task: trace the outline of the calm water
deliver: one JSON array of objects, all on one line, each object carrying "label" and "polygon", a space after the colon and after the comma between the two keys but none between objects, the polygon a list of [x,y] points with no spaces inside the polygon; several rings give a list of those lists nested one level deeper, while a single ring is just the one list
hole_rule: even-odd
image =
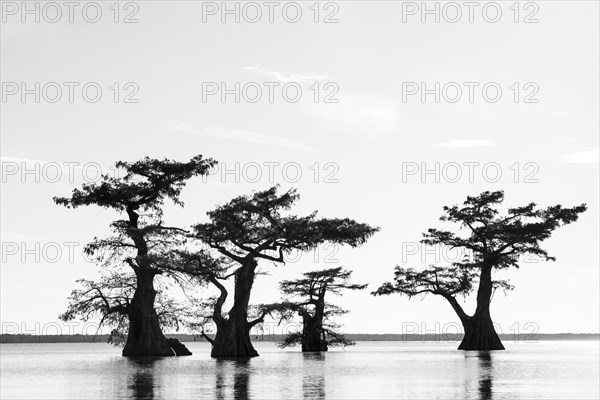
[{"label": "calm water", "polygon": [[209,357],[209,345],[202,343],[185,343],[195,355],[188,357],[147,360],[129,360],[120,356],[119,350],[103,343],[1,344],[1,398],[101,399],[106,398],[175,399],[233,398],[270,399],[328,398],[336,399],[437,398],[451,399],[558,398],[599,398],[599,342],[562,342],[506,343],[508,350],[501,352],[456,352],[457,343],[383,342],[359,342],[357,346],[345,351],[337,350],[322,354],[280,350],[270,343],[255,343],[261,357],[243,361],[215,360]]}]

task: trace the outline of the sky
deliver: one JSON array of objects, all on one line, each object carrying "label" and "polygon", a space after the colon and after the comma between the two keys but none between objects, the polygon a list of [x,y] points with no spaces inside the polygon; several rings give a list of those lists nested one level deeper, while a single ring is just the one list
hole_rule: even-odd
[{"label": "sky", "polygon": [[[182,227],[207,220],[206,212],[234,197],[280,184],[282,190],[297,188],[301,197],[294,211],[301,215],[317,210],[322,217],[349,217],[382,229],[358,249],[324,247],[277,267],[265,261],[252,293],[253,304],[279,300],[278,281],[300,277],[303,272],[341,265],[354,271],[353,281],[370,284],[367,290],[327,299],[352,311],[339,319],[348,333],[440,332],[459,323],[450,306],[441,298],[372,297],[368,293],[392,278],[395,264],[420,268],[433,263],[447,264],[456,258],[452,253],[420,246],[421,233],[440,225],[442,206],[457,204],[486,190],[505,190],[507,208],[535,202],[541,206],[588,204],[588,210],[576,223],[560,229],[543,245],[557,261],[522,260],[521,267],[497,276],[508,277],[516,288],[509,294],[495,293],[491,313],[500,333],[599,332],[598,192],[599,26],[597,1],[537,1],[511,8],[513,2],[481,3],[471,11],[460,3],[427,3],[439,15],[425,13],[420,2],[348,1],[326,2],[276,2],[272,9],[263,3],[228,3],[229,15],[219,2],[137,1],[110,8],[113,2],[80,3],[71,11],[60,3],[56,9],[31,1],[28,14],[18,2],[2,2],[0,68],[2,85],[1,122],[2,189],[1,194],[1,317],[3,333],[46,333],[86,331],[83,324],[66,325],[56,317],[65,310],[76,279],[98,277],[98,267],[81,256],[84,243],[108,233],[110,221],[120,218],[115,212],[91,207],[70,210],[54,205],[52,196],[67,196],[73,188],[96,180],[100,171],[114,175],[113,162],[148,157],[187,160],[198,153],[219,160],[219,166],[209,178],[192,180],[182,193],[185,208],[165,207],[165,222]],[[473,297],[464,299],[467,312],[475,310]]]}]

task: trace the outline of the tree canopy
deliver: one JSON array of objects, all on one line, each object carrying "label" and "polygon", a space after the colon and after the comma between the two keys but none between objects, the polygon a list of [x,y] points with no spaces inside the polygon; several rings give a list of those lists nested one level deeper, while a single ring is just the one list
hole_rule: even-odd
[{"label": "tree canopy", "polygon": [[369,237],[379,230],[366,224],[356,222],[347,218],[317,218],[317,211],[303,217],[292,215],[283,215],[282,211],[290,210],[293,205],[299,198],[297,191],[293,189],[278,195],[278,185],[267,190],[237,197],[207,213],[210,219],[209,223],[197,224],[193,226],[196,237],[218,251],[234,260],[239,261],[248,256],[284,263],[284,255],[293,250],[307,251],[313,249],[320,244],[326,242],[345,244],[355,247],[364,244]]},{"label": "tree canopy", "polygon": [[116,168],[125,172],[123,176],[111,176],[107,174],[102,175],[101,182],[85,183],[81,189],[74,189],[71,198],[59,197],[54,197],[54,201],[58,204],[73,208],[88,205],[96,205],[106,208],[111,208],[121,211],[133,210],[152,211],[162,215],[162,207],[165,199],[169,199],[175,204],[183,206],[179,198],[181,192],[190,178],[200,175],[205,175],[217,163],[212,159],[203,159],[202,155],[197,155],[188,162],[180,162],[167,159],[160,160],[147,157],[135,162],[128,162],[120,161],[114,164]]},{"label": "tree canopy", "polygon": [[468,196],[462,206],[455,205],[450,207],[444,205],[440,220],[459,224],[461,228],[467,229],[467,235],[459,235],[449,230],[430,229],[424,235],[423,243],[429,245],[435,245],[439,244],[472,250],[476,258],[471,266],[467,261],[458,264],[467,267],[477,267],[479,262],[492,262],[495,268],[518,267],[519,257],[524,254],[530,254],[538,256],[546,260],[554,261],[554,257],[548,255],[547,251],[540,246],[541,242],[549,238],[554,230],[561,226],[577,221],[579,215],[587,209],[585,204],[570,208],[564,208],[560,205],[540,208],[533,202],[521,207],[509,208],[506,214],[500,217],[498,207],[504,200],[504,191],[498,191],[490,192],[486,191],[477,196]]},{"label": "tree canopy", "polygon": [[169,160],[160,160],[147,158],[134,162],[118,162],[114,165],[125,172],[123,176],[114,177],[104,174],[100,182],[84,184],[82,189],[74,189],[70,198],[62,197],[54,197],[55,203],[71,208],[77,208],[81,206],[94,205],[127,213],[128,219],[112,221],[111,226],[114,236],[94,240],[85,247],[86,254],[100,257],[106,267],[111,263],[127,263],[134,271],[140,268],[153,270],[157,273],[172,269],[169,252],[185,242],[184,230],[176,227],[165,226],[162,220],[163,213],[162,209],[165,199],[169,199],[176,205],[183,206],[183,202],[179,199],[181,191],[191,177],[205,174],[217,163],[211,159],[204,159],[198,154],[186,163]]}]

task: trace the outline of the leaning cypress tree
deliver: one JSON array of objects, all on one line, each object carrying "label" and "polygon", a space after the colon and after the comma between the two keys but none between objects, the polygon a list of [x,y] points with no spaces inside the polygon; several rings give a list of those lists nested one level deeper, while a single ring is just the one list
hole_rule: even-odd
[{"label": "leaning cypress tree", "polygon": [[110,267],[112,263],[124,264],[130,267],[135,277],[135,289],[127,310],[128,320],[128,335],[122,352],[123,356],[170,356],[174,354],[161,329],[155,306],[156,293],[154,282],[156,275],[168,275],[177,269],[171,262],[170,253],[185,242],[182,229],[165,226],[162,221],[164,200],[170,200],[175,204],[181,206],[180,194],[189,179],[195,176],[207,175],[216,162],[198,155],[186,162],[145,158],[136,162],[116,162],[117,170],[125,171],[123,176],[114,177],[105,174],[99,183],[84,184],[82,189],[74,189],[70,198],[56,196],[54,200],[57,204],[72,208],[94,205],[115,210],[120,214],[125,214],[125,219],[113,221],[111,227],[115,236],[102,239],[96,239],[85,247],[88,254],[102,255],[104,259],[103,265]]},{"label": "leaning cypress tree", "polygon": [[[465,334],[458,350],[503,350],[504,348],[494,328],[490,312],[490,302],[495,288],[511,289],[509,283],[504,280],[492,280],[492,271],[519,266],[519,257],[529,254],[553,261],[556,259],[539,245],[561,226],[577,221],[579,215],[587,209],[585,204],[566,209],[559,205],[551,206],[544,209],[537,208],[535,203],[509,209],[505,215],[499,215],[498,206],[504,201],[504,193],[500,191],[486,192],[474,197],[469,196],[462,206],[443,207],[444,213],[440,220],[457,224],[467,232],[464,236],[448,230],[429,229],[421,242],[427,245],[443,245],[461,249],[474,255],[450,266],[434,266],[419,272],[411,268],[396,267],[394,281],[385,283],[372,294],[379,295],[398,293],[411,297],[421,294],[432,294],[441,296],[449,302],[461,321]],[[455,298],[459,295],[470,294],[477,286],[476,309],[472,315],[468,315]]]},{"label": "leaning cypress tree", "polygon": [[311,250],[324,243],[348,244],[352,247],[360,246],[379,229],[347,218],[318,218],[316,211],[306,216],[286,215],[281,213],[290,209],[300,197],[294,189],[282,194],[277,193],[278,185],[267,190],[258,192],[248,196],[240,196],[221,206],[207,213],[210,221],[192,226],[195,237],[233,262],[236,266],[232,274],[235,280],[233,302],[228,314],[222,313],[222,308],[229,293],[217,278],[213,282],[220,292],[212,318],[217,328],[211,355],[215,357],[253,357],[258,355],[250,340],[250,329],[263,322],[266,315],[274,310],[266,307],[256,318],[249,320],[248,307],[259,260],[266,260],[278,264],[285,264],[285,255],[294,250],[305,251]]}]

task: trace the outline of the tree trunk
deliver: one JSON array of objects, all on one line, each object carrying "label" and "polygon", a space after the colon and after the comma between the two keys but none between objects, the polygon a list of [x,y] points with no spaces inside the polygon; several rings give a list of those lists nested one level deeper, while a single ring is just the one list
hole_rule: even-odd
[{"label": "tree trunk", "polygon": [[311,318],[311,322],[307,323],[305,319],[303,328],[302,345],[302,352],[328,351],[328,347],[326,342],[323,336],[322,326],[314,322],[314,318]]},{"label": "tree trunk", "polygon": [[218,358],[241,357],[255,357],[259,355],[252,345],[250,338],[249,332],[246,327],[248,321],[239,319],[233,320],[229,319],[217,324],[217,332],[214,341],[211,353],[211,357]]},{"label": "tree trunk", "polygon": [[248,306],[252,287],[255,275],[255,270],[257,263],[254,259],[250,259],[239,268],[235,274],[235,284],[234,303],[228,315],[228,318],[215,321],[217,326],[217,332],[214,341],[211,353],[211,357],[219,358],[230,357],[255,357],[259,355],[252,345],[250,338],[250,325],[248,322]]},{"label": "tree trunk", "polygon": [[477,305],[475,313],[472,317],[461,318],[465,332],[463,340],[458,348],[460,350],[503,350],[505,349],[501,342],[499,337],[495,331],[489,310],[492,292],[492,284],[491,273],[493,264],[485,262],[481,269],[480,280],[477,296]]},{"label": "tree trunk", "polygon": [[465,331],[464,337],[458,348],[460,350],[503,350],[505,349],[501,342],[501,341],[494,328],[488,309],[487,311],[478,316],[470,317],[462,323]]},{"label": "tree trunk", "polygon": [[129,328],[127,340],[122,353],[123,356],[131,357],[142,356],[173,356],[174,352],[169,345],[160,327],[157,314],[154,305],[156,294],[153,284],[154,272],[136,270],[137,280],[137,285],[136,290],[130,304],[129,317]]},{"label": "tree trunk", "polygon": [[303,316],[302,352],[328,351],[328,346],[324,336],[323,325],[324,300],[320,300],[315,306],[315,312],[313,317],[306,311],[304,311]]}]

